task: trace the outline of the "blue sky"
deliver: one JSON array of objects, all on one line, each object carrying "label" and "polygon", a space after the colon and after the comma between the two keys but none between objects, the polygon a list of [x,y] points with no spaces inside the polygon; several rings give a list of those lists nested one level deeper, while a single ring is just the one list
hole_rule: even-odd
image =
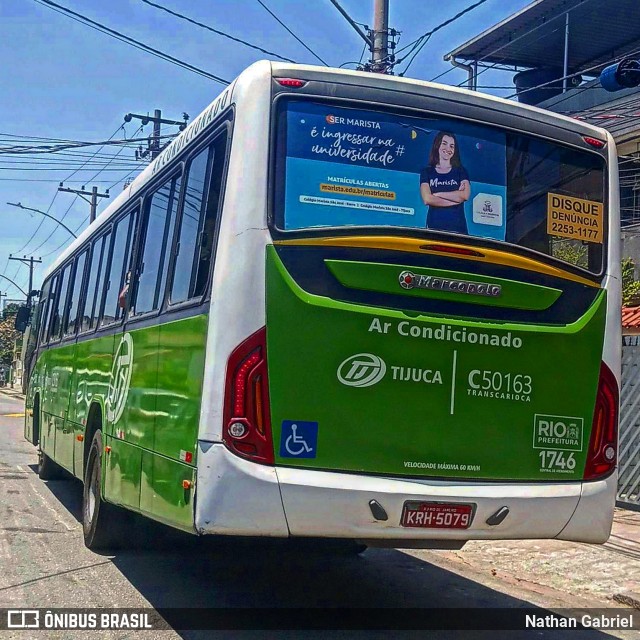
[{"label": "blue sky", "polygon": [[[133,136],[140,123],[131,122],[118,132],[126,112],[145,113],[161,108],[164,117],[179,119],[184,111],[194,118],[223,89],[221,85],[116,40],[60,14],[33,0],[6,0],[0,3],[0,146],[27,137],[96,141]],[[5,204],[10,201],[46,211],[73,229],[82,229],[90,205],[69,193],[55,193],[59,180],[74,188],[97,185],[101,191],[109,187],[115,196],[122,188],[122,180],[138,166],[132,149],[123,149],[105,146],[93,160],[88,158],[98,147],[82,149],[83,156],[33,155],[0,159],[0,272],[27,289],[28,269],[7,259],[10,253],[32,254],[44,260],[35,271],[34,286],[38,287],[47,267],[71,237],[52,221]],[[251,63],[267,56],[187,23],[136,0],[57,0],[58,4],[229,81]],[[267,13],[257,0],[157,0],[157,3],[300,63],[317,63],[316,59]],[[262,0],[295,34],[332,66],[359,60],[364,43],[328,0]],[[530,0],[489,0],[433,36],[413,62],[407,76],[428,80],[452,68],[440,81],[449,84],[463,83],[466,75],[442,60],[444,54],[525,6]],[[391,0],[390,26],[402,32],[399,48],[470,5],[473,0]],[[356,21],[371,25],[373,0],[340,0],[343,6]],[[510,85],[508,73],[486,72],[482,84]],[[22,294],[6,280],[0,277],[0,292],[16,299]],[[150,125],[136,135],[144,138],[152,132]],[[98,213],[107,206],[108,200],[101,198]],[[500,96],[514,91],[487,90]],[[70,176],[87,159],[90,164]],[[96,176],[110,159],[112,163]],[[162,133],[177,131],[166,127]]]}]

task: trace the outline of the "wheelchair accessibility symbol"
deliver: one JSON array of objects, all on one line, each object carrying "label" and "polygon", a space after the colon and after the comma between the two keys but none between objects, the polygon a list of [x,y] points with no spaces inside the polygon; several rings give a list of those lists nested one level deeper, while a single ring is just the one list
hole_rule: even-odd
[{"label": "wheelchair accessibility symbol", "polygon": [[296,421],[283,421],[282,426],[280,449],[280,457],[301,458],[315,458],[317,451],[318,422]]}]

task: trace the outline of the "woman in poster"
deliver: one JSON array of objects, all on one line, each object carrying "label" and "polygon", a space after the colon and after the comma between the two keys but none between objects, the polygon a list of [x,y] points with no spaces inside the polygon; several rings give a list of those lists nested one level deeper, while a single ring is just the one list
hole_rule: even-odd
[{"label": "woman in poster", "polygon": [[461,163],[458,144],[454,134],[446,131],[439,131],[435,138],[430,153],[428,167],[422,170],[420,174],[420,191],[424,204],[428,205],[427,220],[427,228],[437,230],[463,234],[468,234],[467,224],[464,212],[464,203],[470,198],[470,184],[467,172]]}]

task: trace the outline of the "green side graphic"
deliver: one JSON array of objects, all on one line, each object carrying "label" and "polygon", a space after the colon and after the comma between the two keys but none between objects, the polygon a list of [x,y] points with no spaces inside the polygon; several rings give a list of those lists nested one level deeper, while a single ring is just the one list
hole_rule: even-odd
[{"label": "green side graphic", "polygon": [[[415,267],[408,269],[399,265],[335,260],[326,259],[325,263],[340,283],[349,288],[404,295],[408,296],[457,301],[485,305],[527,310],[543,310],[548,308],[562,295],[559,289],[494,277],[485,277],[470,273]],[[403,288],[399,283],[399,274],[404,271],[417,276],[421,276],[440,287],[443,281],[457,280],[466,283],[477,283],[481,285],[493,285],[501,288],[500,294],[494,296],[463,292],[442,288],[416,288]],[[490,287],[485,286],[480,289],[486,291]],[[409,280],[418,280],[410,277]]]},{"label": "green side graphic", "polygon": [[[291,466],[405,476],[527,481],[568,481],[582,478],[591,427],[602,351],[605,316],[605,291],[601,292],[584,316],[571,325],[557,327],[441,318],[342,302],[306,293],[293,281],[272,247],[267,247],[267,330],[270,395],[276,464]],[[281,456],[282,423],[286,421],[318,423],[317,448],[312,457]]]},{"label": "green side graphic", "polygon": [[[77,342],[71,342],[44,351],[38,358],[29,387],[28,407],[33,407],[34,395],[39,393],[41,416],[41,445],[44,451],[76,476],[82,477],[85,442],[77,439],[85,434],[92,407],[99,408],[102,418],[103,441],[112,448],[103,466],[105,477],[105,497],[110,501],[130,508],[177,527],[188,529],[192,526],[193,506],[192,495],[182,487],[182,480],[194,480],[208,315],[203,314],[186,319]],[[184,462],[187,452],[191,456],[189,465]]]}]

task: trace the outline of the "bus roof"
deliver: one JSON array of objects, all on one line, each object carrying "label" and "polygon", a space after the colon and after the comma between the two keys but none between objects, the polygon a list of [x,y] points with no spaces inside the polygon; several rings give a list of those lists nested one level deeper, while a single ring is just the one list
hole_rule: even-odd
[{"label": "bus roof", "polygon": [[133,182],[118,195],[90,226],[85,229],[60,255],[46,272],[43,281],[93,235],[113,217],[123,204],[138,192],[152,179],[176,146],[187,147],[204,118],[210,117],[223,97],[225,107],[235,102],[244,93],[243,88],[256,79],[265,76],[295,78],[361,86],[366,85],[376,88],[398,91],[410,91],[443,98],[456,94],[472,104],[518,115],[576,131],[581,134],[612,140],[606,130],[566,116],[475,91],[416,79],[342,69],[272,62],[264,60],[253,64],[245,70],[213,100],[211,104],[191,122]]}]

